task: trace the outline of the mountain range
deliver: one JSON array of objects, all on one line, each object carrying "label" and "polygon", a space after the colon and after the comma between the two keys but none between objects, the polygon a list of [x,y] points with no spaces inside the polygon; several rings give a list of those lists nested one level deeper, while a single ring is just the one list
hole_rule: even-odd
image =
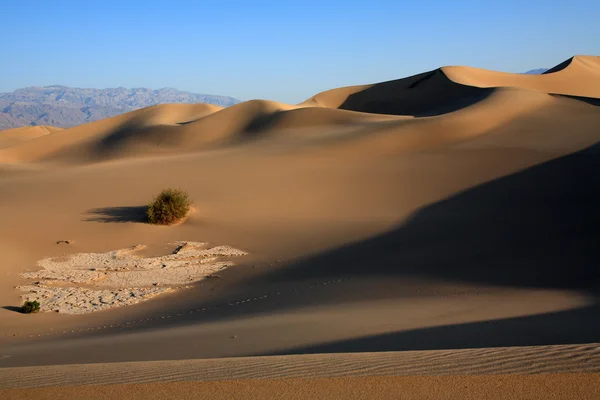
[{"label": "mountain range", "polygon": [[537,75],[542,74],[549,70],[548,68],[540,68],[536,69],[530,70],[526,72],[525,73],[525,74],[532,75]]},{"label": "mountain range", "polygon": [[181,91],[171,88],[166,88],[155,90],[144,88],[127,89],[122,87],[105,89],[81,88],[73,88],[65,86],[54,85],[42,87],[30,87],[19,89],[9,93],[0,93],[0,129],[5,129],[29,125],[49,125],[66,128],[110,117],[137,109],[164,103],[208,103],[225,107],[239,103],[240,100],[226,96],[199,94]]}]

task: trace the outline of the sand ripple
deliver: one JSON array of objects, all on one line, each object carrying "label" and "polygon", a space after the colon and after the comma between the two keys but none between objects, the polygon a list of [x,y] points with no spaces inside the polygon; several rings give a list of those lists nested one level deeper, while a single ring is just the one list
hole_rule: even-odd
[{"label": "sand ripple", "polygon": [[163,382],[227,380],[236,379],[315,378],[358,376],[468,375],[564,373],[600,372],[600,344],[583,344],[579,345],[560,345],[494,348],[368,353],[321,354],[213,359],[109,363],[32,367],[0,368],[0,388],[27,388],[57,386]]}]

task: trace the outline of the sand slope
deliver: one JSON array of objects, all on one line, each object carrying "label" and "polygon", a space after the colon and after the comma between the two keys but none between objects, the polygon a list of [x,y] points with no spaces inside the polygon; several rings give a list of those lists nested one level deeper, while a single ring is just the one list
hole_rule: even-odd
[{"label": "sand slope", "polygon": [[582,346],[552,346],[528,348],[390,353],[268,357],[260,357],[214,360],[201,360],[75,365],[0,369],[0,395],[9,399],[72,398],[113,398],[117,396],[131,398],[196,398],[200,396],[215,398],[333,398],[356,399],[393,398],[402,392],[402,398],[462,399],[469,398],[503,399],[508,396],[512,399],[535,399],[562,398],[595,399],[600,389],[598,353],[596,345]]},{"label": "sand slope", "polygon": [[26,126],[26,127],[4,130],[0,131],[0,148],[10,147],[21,143],[27,141],[52,133],[62,130],[63,129],[50,126]]},{"label": "sand slope", "polygon": [[[600,342],[598,254],[600,186],[598,148],[600,137],[599,58],[578,55],[541,76],[508,74],[465,67],[448,67],[389,82],[323,91],[297,106],[257,99],[223,109],[205,105],[161,105],[33,138],[19,132],[0,151],[0,254],[4,255],[0,270],[0,367],[242,357],[275,355],[480,348],[469,353],[446,353],[444,360],[464,360],[466,372],[528,372],[534,353],[550,356],[538,359],[533,372],[566,373],[570,364],[597,371],[597,354],[590,358],[591,343]],[[178,292],[135,305],[83,315],[48,313],[25,315],[13,311],[22,299],[17,286],[30,285],[40,260],[76,254],[103,253],[144,243],[144,259],[169,254],[165,244],[184,240],[229,245],[249,253],[214,279],[207,279]],[[190,193],[196,211],[183,223],[169,228],[144,224],[144,205],[164,187],[181,187]],[[375,374],[386,356],[373,354],[360,359],[366,375]],[[424,353],[407,361],[413,366],[429,363]],[[497,351],[497,347],[571,345]],[[16,387],[14,371],[0,369]]]},{"label": "sand slope", "polygon": [[600,346],[596,344],[583,345],[541,346],[529,347],[397,352],[332,354],[190,360],[178,360],[105,364],[106,363],[36,367],[0,368],[0,389],[15,388],[36,388],[56,386],[74,386],[108,384],[127,384],[155,382],[211,381],[246,379],[359,377],[370,376],[441,376],[517,374],[600,373]]}]

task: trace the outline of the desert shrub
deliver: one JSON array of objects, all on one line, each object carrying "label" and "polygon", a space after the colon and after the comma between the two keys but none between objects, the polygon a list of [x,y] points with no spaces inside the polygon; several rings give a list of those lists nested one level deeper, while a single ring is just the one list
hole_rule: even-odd
[{"label": "desert shrub", "polygon": [[23,313],[31,313],[38,312],[40,309],[40,304],[39,302],[34,300],[35,301],[25,301],[21,309]]},{"label": "desert shrub", "polygon": [[165,189],[148,205],[147,212],[148,222],[154,224],[159,224],[166,225],[171,224],[185,217],[190,208],[191,202],[187,193],[181,190],[175,189]]}]

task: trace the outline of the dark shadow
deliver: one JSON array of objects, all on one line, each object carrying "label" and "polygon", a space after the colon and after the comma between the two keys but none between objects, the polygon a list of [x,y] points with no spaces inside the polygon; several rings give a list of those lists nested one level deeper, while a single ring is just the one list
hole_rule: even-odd
[{"label": "dark shadow", "polygon": [[83,221],[111,223],[109,222],[119,223],[132,222],[143,223],[147,222],[147,206],[123,206],[121,207],[108,207],[91,209],[86,212],[87,218]]},{"label": "dark shadow", "polygon": [[599,144],[588,149],[543,163],[514,174],[480,185],[422,209],[401,225],[384,234],[304,259],[286,267],[256,278],[262,281],[292,281],[350,275],[357,278],[373,276],[430,278],[449,281],[475,283],[498,286],[583,289],[600,288],[600,161]]},{"label": "dark shadow", "polygon": [[180,136],[174,132],[170,126],[159,125],[145,126],[143,116],[138,119],[134,119],[123,125],[110,134],[102,138],[94,149],[98,158],[118,155],[130,148],[138,148],[142,145],[150,148],[174,146],[181,142]]},{"label": "dark shadow", "polygon": [[134,119],[122,125],[107,135],[102,137],[96,142],[91,142],[68,147],[46,156],[45,160],[59,159],[66,160],[72,159],[76,160],[83,153],[90,157],[95,161],[103,161],[121,156],[138,154],[141,148],[148,153],[161,154],[171,147],[176,146],[181,143],[181,136],[174,131],[172,126],[167,125],[145,126],[143,116],[137,119]]},{"label": "dark shadow", "polygon": [[251,137],[255,137],[259,135],[267,129],[272,126],[276,124],[288,111],[276,111],[272,113],[267,113],[257,116],[247,123],[247,125],[240,131]]},{"label": "dark shadow", "polygon": [[546,75],[564,70],[565,69],[572,63],[575,58],[576,57],[572,57],[568,59],[548,70],[542,73],[542,75]]},{"label": "dark shadow", "polygon": [[561,94],[554,94],[552,93],[549,95],[560,98],[562,97],[580,101],[595,106],[600,106],[600,98],[597,98],[580,96]]},{"label": "dark shadow", "polygon": [[182,126],[190,124],[198,121],[200,119],[195,119],[193,120],[181,122],[177,122],[176,124],[180,126]]},{"label": "dark shadow", "polygon": [[22,313],[22,307],[10,306],[3,306],[2,308],[6,310],[15,312]]},{"label": "dark shadow", "polygon": [[536,315],[426,328],[370,336],[288,349],[265,355],[353,352],[369,352],[423,350],[458,349],[477,348],[527,346],[593,343],[600,341],[600,305],[594,305],[577,309]]},{"label": "dark shadow", "polygon": [[379,83],[361,91],[350,95],[339,108],[347,110],[378,114],[403,115],[409,115],[417,117],[423,117],[439,115],[459,110],[484,99],[493,93],[494,89],[473,87],[456,83],[450,80],[441,69],[440,69],[401,79]]}]

